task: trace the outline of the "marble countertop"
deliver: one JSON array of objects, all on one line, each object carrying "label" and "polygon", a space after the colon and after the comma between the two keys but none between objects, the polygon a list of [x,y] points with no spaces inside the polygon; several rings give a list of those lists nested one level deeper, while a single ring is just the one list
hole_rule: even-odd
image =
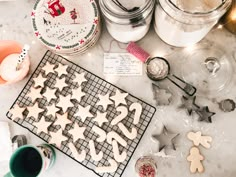
[{"label": "marble countertop", "polygon": [[[161,123],[166,125],[173,131],[181,134],[177,143],[177,151],[173,153],[177,158],[165,158],[155,157],[158,168],[158,176],[163,177],[187,177],[191,176],[212,177],[236,177],[236,170],[235,166],[236,162],[236,135],[235,131],[236,121],[236,112],[224,113],[220,111],[217,104],[210,99],[207,95],[198,97],[198,103],[209,106],[210,110],[216,112],[212,124],[198,122],[195,117],[189,117],[184,110],[177,109],[181,98],[182,93],[168,81],[164,81],[159,83],[162,87],[168,87],[174,94],[172,102],[170,106],[157,106],[157,111],[152,121],[128,165],[123,175],[125,177],[135,176],[134,165],[139,156],[150,155],[157,150],[157,144],[151,141],[151,134],[158,133]],[[29,142],[36,145],[42,143],[42,140],[36,137],[23,128],[13,123],[6,118],[6,114],[9,109],[43,56],[47,49],[38,42],[33,33],[31,25],[30,13],[34,3],[32,0],[16,0],[18,1],[0,2],[0,40],[6,39],[10,39],[18,41],[23,44],[27,43],[31,45],[31,49],[29,55],[32,62],[29,77],[16,84],[7,86],[0,86],[0,121],[5,121],[9,122],[12,135],[19,134],[23,134],[27,135]],[[112,39],[104,26],[101,37],[97,44],[85,54],[79,56],[69,57],[70,60],[123,89],[130,93],[151,104],[155,105],[151,86],[151,82],[145,74],[135,77],[129,77],[103,76],[103,53],[107,51]],[[206,171],[202,174],[191,175],[189,171],[189,162],[185,159],[188,155],[191,144],[186,137],[186,133],[191,130],[200,130],[205,134],[213,137],[212,149],[207,150],[203,148],[200,150],[205,157],[204,164]],[[152,27],[148,33],[138,44],[151,53],[152,56],[166,56],[171,63],[173,72],[180,74],[179,68],[184,64],[183,58],[183,49],[169,46],[159,39]],[[57,152],[57,159],[54,167],[41,176],[60,177],[76,176],[87,177],[96,177],[96,175],[82,166],[58,151]],[[236,37],[224,29],[215,28],[201,41],[200,45],[204,43],[208,45],[217,44],[221,45],[226,52],[233,53],[236,48]],[[222,98],[227,98],[236,99],[236,94],[234,90],[235,86],[235,80],[233,80],[232,89],[227,93],[223,93],[214,99],[219,102]],[[116,43],[114,43],[110,52],[125,52],[125,49],[120,49]],[[121,44],[122,48],[127,45]]]}]

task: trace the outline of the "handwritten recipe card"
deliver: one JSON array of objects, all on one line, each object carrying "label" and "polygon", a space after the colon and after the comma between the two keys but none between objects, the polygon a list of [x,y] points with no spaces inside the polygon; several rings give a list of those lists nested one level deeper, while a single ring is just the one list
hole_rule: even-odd
[{"label": "handwritten recipe card", "polygon": [[104,75],[109,75],[128,76],[141,76],[142,74],[142,69],[143,67],[142,62],[132,55],[128,53],[104,53]]}]

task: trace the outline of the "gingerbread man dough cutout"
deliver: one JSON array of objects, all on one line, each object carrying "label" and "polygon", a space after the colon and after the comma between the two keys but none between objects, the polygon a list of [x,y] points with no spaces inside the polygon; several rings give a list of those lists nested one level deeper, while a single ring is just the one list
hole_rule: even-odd
[{"label": "gingerbread man dough cutout", "polygon": [[206,148],[209,149],[211,147],[210,142],[212,142],[212,137],[208,136],[202,136],[202,133],[199,131],[195,133],[193,132],[189,132],[187,136],[189,140],[193,141],[193,142],[195,146],[199,146],[200,144]]},{"label": "gingerbread man dough cutout", "polygon": [[192,147],[190,150],[190,154],[187,158],[188,161],[191,162],[190,169],[191,173],[196,173],[198,171],[200,173],[202,173],[204,170],[204,168],[201,161],[205,159],[204,158],[200,153],[199,149],[196,147]]}]

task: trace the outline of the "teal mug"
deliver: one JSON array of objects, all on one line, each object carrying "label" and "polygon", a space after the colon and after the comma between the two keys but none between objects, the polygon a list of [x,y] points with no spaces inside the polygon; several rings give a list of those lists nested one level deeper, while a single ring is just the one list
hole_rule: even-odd
[{"label": "teal mug", "polygon": [[15,151],[11,157],[9,166],[10,170],[11,171],[4,176],[5,177],[36,177],[42,174],[47,170],[52,167],[56,158],[55,152],[53,148],[49,145],[45,144],[37,146],[28,145],[22,146]]}]

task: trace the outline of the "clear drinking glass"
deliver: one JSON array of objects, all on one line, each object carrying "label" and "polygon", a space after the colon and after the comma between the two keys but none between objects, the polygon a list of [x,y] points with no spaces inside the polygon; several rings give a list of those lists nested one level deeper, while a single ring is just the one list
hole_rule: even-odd
[{"label": "clear drinking glass", "polygon": [[184,47],[195,44],[205,37],[205,36],[212,28],[218,21],[223,14],[227,11],[231,4],[232,0],[159,0],[159,3],[157,3],[155,13],[155,21],[154,26],[156,32],[163,41],[173,46],[180,47]]}]

